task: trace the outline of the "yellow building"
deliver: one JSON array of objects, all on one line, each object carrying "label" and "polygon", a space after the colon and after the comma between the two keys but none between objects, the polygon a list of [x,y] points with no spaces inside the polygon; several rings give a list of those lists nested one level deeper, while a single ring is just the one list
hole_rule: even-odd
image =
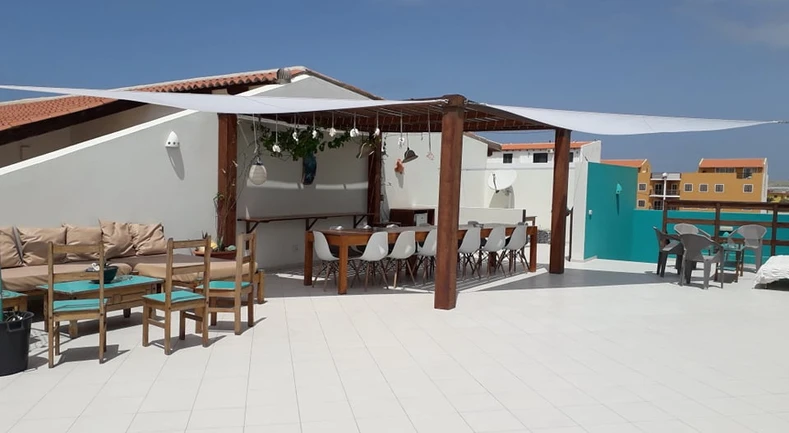
[{"label": "yellow building", "polygon": [[697,172],[673,173],[651,173],[648,160],[603,160],[604,163],[638,168],[637,207],[641,209],[663,210],[664,201],[668,199],[717,201],[766,202],[768,187],[767,162],[766,158],[734,159],[715,159],[703,158],[699,163]]}]

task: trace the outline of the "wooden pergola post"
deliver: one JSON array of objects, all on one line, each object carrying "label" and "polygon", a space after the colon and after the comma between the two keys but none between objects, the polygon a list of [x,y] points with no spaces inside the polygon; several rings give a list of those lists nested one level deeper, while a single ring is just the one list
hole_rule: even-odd
[{"label": "wooden pergola post", "polygon": [[551,224],[551,230],[549,272],[553,274],[563,274],[565,267],[565,245],[566,233],[567,199],[569,179],[569,156],[571,148],[571,131],[563,129],[555,129],[555,143]]},{"label": "wooden pergola post", "polygon": [[217,208],[221,210],[217,216],[217,233],[221,233],[224,238],[225,245],[235,244],[236,236],[236,223],[237,213],[236,209],[237,191],[237,168],[236,161],[238,156],[237,137],[237,114],[218,114],[218,141],[217,194],[221,195]]},{"label": "wooden pergola post", "polygon": [[382,166],[382,137],[380,134],[375,140],[375,152],[368,157],[367,213],[372,215],[368,224],[381,223],[381,199],[382,193],[381,188]]},{"label": "wooden pergola post", "polygon": [[465,112],[464,107],[466,100],[463,96],[455,95],[442,97],[448,100],[448,104],[444,107],[441,132],[441,151],[437,225],[438,228],[435,279],[434,308],[448,310],[456,307],[457,287],[456,275],[458,244],[457,239],[459,216],[461,170],[462,158],[462,144],[464,128]]}]

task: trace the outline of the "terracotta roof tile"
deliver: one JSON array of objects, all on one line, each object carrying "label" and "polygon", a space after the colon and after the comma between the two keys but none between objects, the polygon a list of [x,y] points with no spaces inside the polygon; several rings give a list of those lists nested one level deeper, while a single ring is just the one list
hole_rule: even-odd
[{"label": "terracotta roof tile", "polygon": [[702,158],[699,163],[699,168],[751,168],[764,167],[767,161],[766,158],[751,158],[729,159],[716,159]]},{"label": "terracotta roof tile", "polygon": [[[549,143],[515,143],[503,144],[501,145],[502,151],[510,151],[533,150],[543,150],[554,149],[555,144],[551,142]],[[571,149],[578,149],[592,142],[588,141],[577,141],[575,142],[571,142]]]},{"label": "terracotta roof tile", "polygon": [[607,159],[605,160],[601,160],[601,163],[611,165],[639,168],[643,166],[647,161],[647,159]]},{"label": "terracotta roof tile", "polygon": [[[0,103],[0,131],[27,124],[73,113],[101,106],[116,101],[111,99],[76,96],[64,96],[62,97],[50,97],[30,99]],[[157,92],[187,92],[206,89],[219,89],[237,85],[251,85],[273,83],[276,79],[277,69],[198,78],[130,87],[123,90],[135,90]],[[306,72],[305,68],[288,68],[294,76]]]}]

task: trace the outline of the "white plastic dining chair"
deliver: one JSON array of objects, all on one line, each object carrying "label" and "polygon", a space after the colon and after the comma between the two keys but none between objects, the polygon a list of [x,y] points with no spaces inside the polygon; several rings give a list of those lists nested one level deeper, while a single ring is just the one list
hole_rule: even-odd
[{"label": "white plastic dining chair", "polygon": [[331,250],[325,235],[319,231],[313,231],[314,243],[314,250],[319,260],[321,260],[321,268],[316,274],[313,281],[313,288],[322,272],[326,272],[324,287],[325,289],[331,274],[335,274],[334,275],[336,285],[339,258],[334,255]]},{"label": "white plastic dining chair", "polygon": [[392,251],[387,257],[390,264],[394,263],[393,289],[397,287],[397,278],[403,268],[410,274],[413,283],[416,285],[416,282],[410,260],[416,251],[416,246],[415,231],[405,231],[399,234],[396,240]]}]

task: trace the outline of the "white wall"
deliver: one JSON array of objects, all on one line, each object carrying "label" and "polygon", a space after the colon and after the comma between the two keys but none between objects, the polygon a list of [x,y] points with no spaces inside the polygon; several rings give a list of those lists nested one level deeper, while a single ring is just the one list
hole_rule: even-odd
[{"label": "white wall", "polygon": [[[258,217],[283,215],[352,212],[365,213],[367,208],[367,159],[357,159],[358,142],[349,142],[342,148],[317,153],[317,169],[314,184],[307,186],[301,184],[302,162],[284,161],[273,157],[264,151],[263,162],[268,174],[268,181],[259,187],[246,181],[246,173],[240,173],[245,179],[238,183],[246,185],[239,188],[238,213],[240,217]],[[257,229],[258,241],[258,263],[266,268],[286,267],[303,263],[305,226],[303,220],[260,224]],[[314,77],[302,76],[287,85],[274,85],[244,93],[271,96],[358,99],[367,99],[361,95]],[[239,153],[238,160],[241,166],[250,159],[254,151],[254,140],[251,122],[242,120],[239,125],[238,141]],[[352,226],[351,218],[318,221],[314,228],[319,229],[334,225]],[[243,233],[244,225],[238,224],[238,233]]]},{"label": "white wall", "polygon": [[[400,133],[391,133],[384,136],[386,145],[387,156],[384,156],[384,166],[382,171],[383,189],[385,196],[384,211],[394,208],[406,208],[420,206],[437,206],[441,151],[441,133],[406,134],[407,144],[401,147],[399,143]],[[468,136],[463,137],[463,146],[460,203],[460,207],[483,207],[485,185],[485,163],[487,156],[487,144]],[[395,173],[396,159],[402,159],[407,146],[417,153],[418,158],[404,165],[405,169],[403,174]],[[433,161],[427,157],[432,145]]]},{"label": "white wall", "polygon": [[[3,198],[3,211],[0,217],[0,225],[37,226],[51,227],[67,223],[97,226],[99,219],[134,222],[162,222],[167,236],[178,238],[198,238],[202,231],[210,231],[214,224],[212,199],[215,193],[216,181],[218,123],[216,114],[185,111],[15,164],[0,169],[0,194]],[[182,142],[179,149],[165,149],[164,143],[170,131],[175,131]]]},{"label": "white wall", "polygon": [[175,108],[150,105],[146,105],[118,113],[51,132],[0,146],[0,167],[6,166],[79,143],[172,114],[181,111]]}]

